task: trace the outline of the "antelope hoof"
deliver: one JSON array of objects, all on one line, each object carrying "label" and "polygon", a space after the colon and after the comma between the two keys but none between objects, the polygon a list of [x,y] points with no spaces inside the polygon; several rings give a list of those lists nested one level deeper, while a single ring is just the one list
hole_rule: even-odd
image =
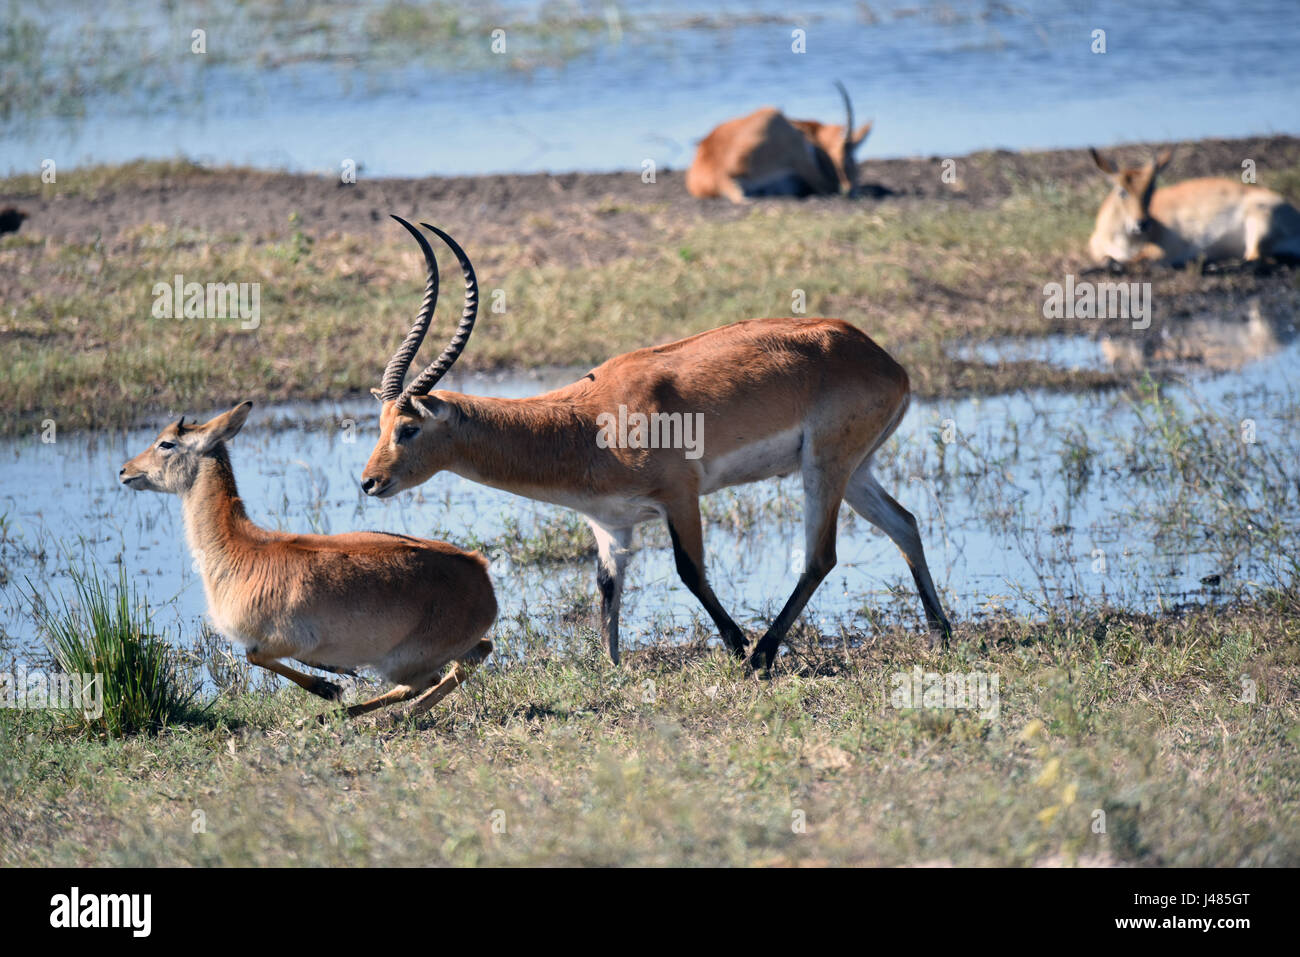
[{"label": "antelope hoof", "polygon": [[760,644],[745,661],[746,668],[756,677],[766,674],[770,675],[772,665],[775,655],[764,650]]},{"label": "antelope hoof", "polygon": [[721,636],[730,653],[739,660],[746,660],[748,653],[748,639],[744,632],[737,629],[734,633],[724,634]]},{"label": "antelope hoof", "polygon": [[297,719],[294,723],[295,730],[303,730],[313,725],[322,726],[330,722],[331,718],[338,712],[332,711],[326,711],[311,717],[305,717]]},{"label": "antelope hoof", "polygon": [[341,701],[345,690],[339,685],[322,678],[317,678],[309,690],[313,693],[329,701]]}]

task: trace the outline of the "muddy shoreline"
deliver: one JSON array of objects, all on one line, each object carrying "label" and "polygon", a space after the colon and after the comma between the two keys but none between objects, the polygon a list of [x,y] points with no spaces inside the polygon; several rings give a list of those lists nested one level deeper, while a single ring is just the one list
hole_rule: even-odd
[{"label": "muddy shoreline", "polygon": [[[614,214],[622,204],[652,203],[679,218],[726,222],[749,214],[725,201],[701,201],[687,195],[681,169],[659,169],[653,183],[644,183],[640,172],[526,174],[367,180],[363,170],[351,186],[321,175],[197,167],[153,182],[104,187],[86,196],[78,192],[78,170],[61,171],[58,187],[0,180],[0,207],[13,204],[30,214],[22,232],[69,240],[97,235],[109,237],[151,222],[175,223],[210,232],[251,234],[273,240],[301,229],[316,234],[374,234],[390,228],[388,212],[407,211],[442,221],[469,224],[490,234],[550,232],[546,257],[581,262],[600,253],[581,249],[564,228]],[[991,206],[1030,184],[1078,189],[1094,182],[1100,195],[1103,184],[1085,149],[1032,152],[987,151],[954,158],[957,183],[942,182],[943,156],[861,161],[862,195],[853,199],[764,200],[762,204],[798,204],[817,212],[875,202],[947,203],[978,207]],[[1176,149],[1168,180],[1213,175],[1238,176],[1244,159],[1254,160],[1260,173],[1300,164],[1300,136],[1277,135],[1239,139],[1208,139],[1192,142],[1131,144],[1112,152],[1135,162],[1168,145]],[[619,226],[634,237],[644,222],[622,214]],[[521,220],[541,215],[554,218],[548,230]]]}]

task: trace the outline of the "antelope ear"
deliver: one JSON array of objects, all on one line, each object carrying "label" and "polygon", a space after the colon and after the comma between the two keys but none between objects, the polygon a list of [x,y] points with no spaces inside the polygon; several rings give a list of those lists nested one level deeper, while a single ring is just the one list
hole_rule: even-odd
[{"label": "antelope ear", "polygon": [[380,389],[376,388],[371,388],[369,391],[374,398],[382,403],[384,401],[383,396]]},{"label": "antelope ear", "polygon": [[1089,152],[1095,164],[1101,172],[1108,176],[1114,176],[1118,171],[1114,164],[1100,155],[1095,149],[1090,147]]},{"label": "antelope ear", "polygon": [[857,129],[851,136],[850,141],[855,147],[861,144],[869,134],[873,126],[874,121],[869,121]]},{"label": "antelope ear", "polygon": [[448,403],[430,395],[421,397],[411,397],[411,403],[423,419],[428,419],[438,423],[447,421],[451,415],[452,409]]},{"label": "antelope ear", "polygon": [[230,410],[215,417],[190,433],[195,448],[201,453],[205,453],[221,442],[231,439],[238,433],[245,423],[252,407],[251,401],[244,401]]},{"label": "antelope ear", "polygon": [[1153,158],[1153,174],[1159,174],[1169,164],[1172,159],[1173,148],[1166,148]]}]

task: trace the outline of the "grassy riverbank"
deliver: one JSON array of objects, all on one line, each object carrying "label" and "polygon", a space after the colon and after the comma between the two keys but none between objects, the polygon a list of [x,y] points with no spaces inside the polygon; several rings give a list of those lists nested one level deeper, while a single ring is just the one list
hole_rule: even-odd
[{"label": "grassy riverbank", "polygon": [[[1100,321],[1045,319],[1042,287],[1088,268],[1081,253],[1104,185],[1071,151],[1038,154],[980,154],[958,161],[960,180],[949,188],[928,160],[867,163],[864,178],[896,190],[890,198],[763,203],[740,209],[685,198],[678,174],[664,173],[654,185],[628,175],[368,182],[345,188],[319,178],[153,163],[61,173],[57,187],[24,176],[0,181],[0,205],[11,202],[33,213],[20,232],[0,240],[0,368],[1,431],[12,435],[51,418],[64,428],[121,426],[156,415],[216,407],[246,396],[262,402],[361,395],[374,384],[419,303],[423,269],[408,237],[385,217],[392,210],[440,222],[460,238],[475,258],[485,296],[481,325],[461,362],[465,368],[593,365],[621,351],[665,341],[750,316],[804,314],[848,317],[901,357],[922,396],[993,393],[1031,386],[1084,389],[1124,384],[1130,377],[1101,369],[1071,372],[1046,362],[962,362],[949,356],[953,341],[1098,333]],[[1163,270],[1139,277],[1152,283],[1153,328],[1206,314],[1230,318],[1261,297],[1293,311],[1300,294],[1296,271],[1283,269],[1264,275],[1238,270],[1210,276]],[[255,320],[156,318],[155,285],[171,285],[179,274],[189,283],[258,283],[259,312]],[[1300,142],[1278,137],[1260,164],[1262,182],[1300,196]],[[1187,144],[1187,170],[1194,172],[1199,154],[1232,154],[1233,143]],[[444,332],[460,303],[445,301],[434,338]]]},{"label": "grassy riverbank", "polygon": [[[0,710],[0,863],[73,865],[604,864],[917,864],[1294,865],[1300,862],[1300,622],[1291,596],[1230,610],[1156,619],[1098,615],[1067,624],[1008,619],[960,630],[952,650],[931,654],[909,633],[819,635],[802,629],[777,681],[755,682],[720,654],[695,645],[642,650],[612,668],[584,634],[500,637],[501,654],[433,714],[412,725],[384,717],[296,729],[295,719],[322,711],[322,703],[293,688],[271,693],[246,687],[217,699],[199,719],[152,736],[89,741],[52,713]],[[893,708],[892,674],[922,670],[998,677],[997,717],[974,711]]]}]

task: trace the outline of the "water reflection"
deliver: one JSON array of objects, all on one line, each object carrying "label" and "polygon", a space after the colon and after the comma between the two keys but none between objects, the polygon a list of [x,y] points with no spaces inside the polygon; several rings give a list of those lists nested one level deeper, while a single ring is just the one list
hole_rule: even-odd
[{"label": "water reflection", "polygon": [[1251,300],[1242,316],[1199,316],[1167,322],[1149,335],[1103,335],[1098,342],[1101,357],[1107,365],[1121,371],[1163,369],[1175,366],[1197,367],[1214,372],[1237,371],[1245,365],[1276,354],[1295,339],[1295,328],[1290,318],[1265,313],[1258,300]]}]

